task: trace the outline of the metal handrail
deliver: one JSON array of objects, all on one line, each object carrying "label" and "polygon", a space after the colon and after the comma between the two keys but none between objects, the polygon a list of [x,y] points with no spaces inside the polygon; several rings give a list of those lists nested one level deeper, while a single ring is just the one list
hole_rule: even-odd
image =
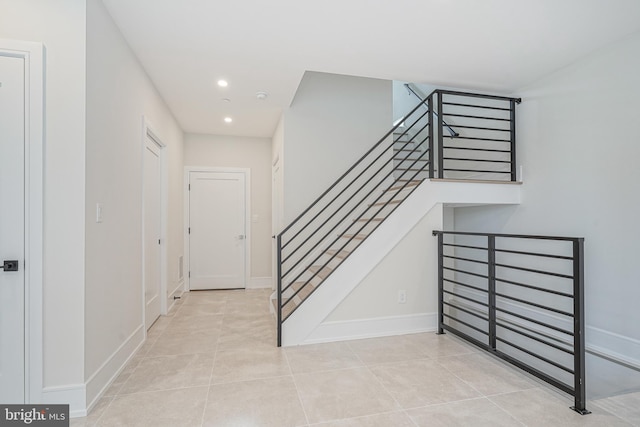
[{"label": "metal handrail", "polygon": [[[317,198],[300,214],[286,227],[279,233],[281,235],[288,231],[293,226],[307,213],[314,207],[338,184],[372,152],[390,136],[403,122],[399,122],[389,131],[361,157],[326,190]],[[411,111],[407,116],[411,115],[420,107],[421,103],[411,110]],[[433,90],[432,94],[436,93],[437,90]]]},{"label": "metal handrail", "polygon": [[[413,89],[409,83],[405,83],[404,85],[407,90],[421,101],[420,105],[426,106],[427,110],[431,107],[423,101],[429,98],[429,96],[424,99]],[[443,121],[443,124],[450,134],[451,137],[458,137],[459,135],[460,134],[453,129],[447,123]],[[439,117],[438,113],[436,111],[432,111],[435,117]]]}]

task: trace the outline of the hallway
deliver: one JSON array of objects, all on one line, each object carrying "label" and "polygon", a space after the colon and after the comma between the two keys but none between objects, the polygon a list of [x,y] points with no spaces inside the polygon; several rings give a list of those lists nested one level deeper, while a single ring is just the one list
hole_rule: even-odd
[{"label": "hallway", "polygon": [[378,426],[382,427],[439,426],[640,426],[640,394],[587,403],[593,414],[583,417],[570,410],[571,400],[453,338],[429,333],[332,343],[281,349],[275,347],[275,323],[268,310],[269,290],[203,291],[186,293],[169,315],[159,319],[149,332],[148,340],[86,418],[73,419],[70,426],[239,426]]}]

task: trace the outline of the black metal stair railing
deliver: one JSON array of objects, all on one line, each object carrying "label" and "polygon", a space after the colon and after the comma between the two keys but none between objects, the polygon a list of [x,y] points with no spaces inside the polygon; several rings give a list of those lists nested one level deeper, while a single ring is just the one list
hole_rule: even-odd
[{"label": "black metal stair railing", "polygon": [[[277,236],[277,305],[278,345],[282,344],[282,324],[318,287],[409,195],[425,179],[433,178],[515,180],[515,125],[515,104],[518,99],[495,96],[436,90],[421,102],[370,149]],[[481,124],[487,122],[508,123],[497,130],[486,130],[493,127]],[[446,137],[442,132],[448,127],[457,129],[459,123],[462,130]],[[443,145],[443,140],[448,137],[460,138],[461,143]],[[483,116],[468,113],[479,109],[487,112]],[[455,156],[461,150],[471,153],[465,157]],[[509,143],[507,147],[502,146],[506,132]],[[506,161],[511,163],[507,169],[502,168]],[[449,115],[446,126],[443,119]],[[485,164],[493,165],[490,169]]]},{"label": "black metal stair railing", "polygon": [[584,238],[443,231],[434,231],[433,235],[438,237],[438,333],[450,332],[512,364],[574,397],[573,409],[583,415],[590,413],[586,408],[584,313]]}]

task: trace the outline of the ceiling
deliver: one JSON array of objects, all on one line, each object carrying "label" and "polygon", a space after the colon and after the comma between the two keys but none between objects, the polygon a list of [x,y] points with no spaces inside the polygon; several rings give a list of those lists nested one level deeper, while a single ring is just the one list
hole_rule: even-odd
[{"label": "ceiling", "polygon": [[[185,132],[264,137],[272,136],[282,111],[290,105],[301,78],[306,70],[434,84],[504,93],[511,92],[573,62],[588,53],[640,30],[640,1],[634,0],[298,0],[102,0]],[[229,81],[228,88],[219,88],[216,83],[220,78]],[[255,98],[258,91],[269,93],[265,101]],[[223,123],[226,116],[234,118],[231,124]]]}]

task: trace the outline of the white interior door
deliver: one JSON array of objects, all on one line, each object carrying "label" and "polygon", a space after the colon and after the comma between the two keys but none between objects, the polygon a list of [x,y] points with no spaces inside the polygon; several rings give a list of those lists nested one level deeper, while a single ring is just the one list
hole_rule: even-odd
[{"label": "white interior door", "polygon": [[[25,279],[24,274],[25,245],[24,216],[25,102],[24,59],[0,55],[0,267],[0,316],[0,403],[25,403],[25,387],[24,342],[25,332],[24,309],[25,305],[24,294]],[[4,260],[18,260],[18,271],[9,271]]]},{"label": "white interior door", "polygon": [[160,315],[161,305],[161,197],[161,169],[160,148],[148,135],[145,140],[144,161],[144,278],[145,302],[145,324],[148,330]]},{"label": "white interior door", "polygon": [[189,286],[191,290],[244,288],[246,281],[245,267],[246,257],[246,203],[245,172],[190,172],[189,177],[190,190],[189,195]]}]

